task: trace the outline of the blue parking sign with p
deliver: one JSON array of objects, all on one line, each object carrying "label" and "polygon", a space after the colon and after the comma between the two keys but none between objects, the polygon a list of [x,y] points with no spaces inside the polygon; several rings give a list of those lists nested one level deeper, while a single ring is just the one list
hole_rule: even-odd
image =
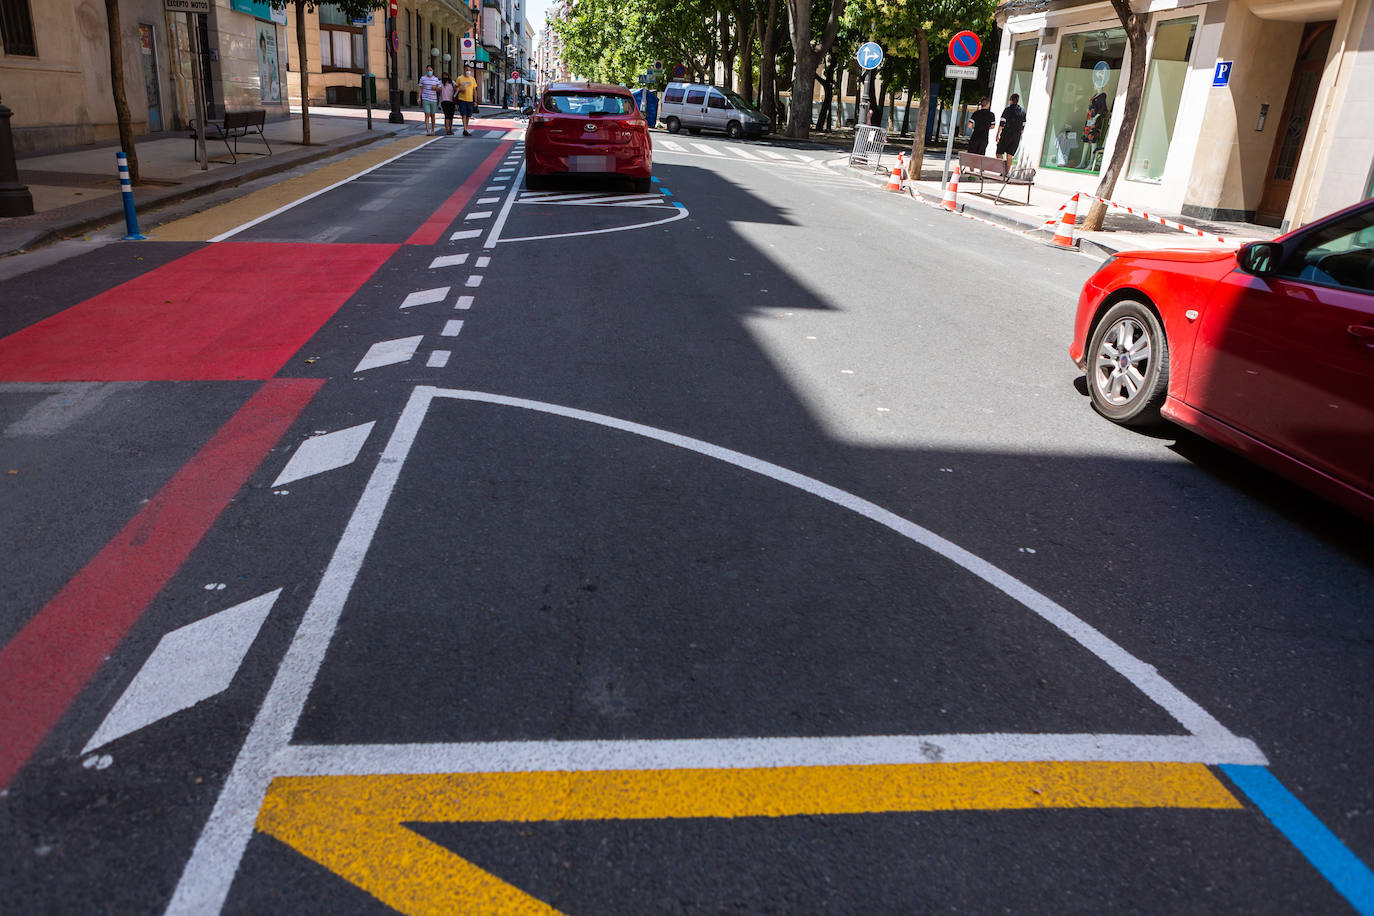
[{"label": "blue parking sign with p", "polygon": [[1218,61],[1215,66],[1214,76],[1212,86],[1215,87],[1226,87],[1229,83],[1229,78],[1233,65],[1233,61]]}]

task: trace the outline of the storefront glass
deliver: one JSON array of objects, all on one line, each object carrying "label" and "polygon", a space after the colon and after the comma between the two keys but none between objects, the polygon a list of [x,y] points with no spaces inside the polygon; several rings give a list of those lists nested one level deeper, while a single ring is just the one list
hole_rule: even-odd
[{"label": "storefront glass", "polygon": [[1004,104],[1008,103],[1012,94],[1019,94],[1021,107],[1028,108],[1036,52],[1038,45],[1038,39],[1016,41],[1013,47],[1013,66],[1008,94]]},{"label": "storefront glass", "polygon": [[1182,96],[1197,25],[1197,18],[1166,21],[1157,28],[1151,59],[1148,66],[1138,125],[1126,177],[1131,180],[1159,182],[1162,178]]},{"label": "storefront glass", "polygon": [[1125,29],[1115,28],[1066,35],[1061,42],[1042,156],[1043,167],[1097,174],[1101,170],[1104,142],[1109,128],[1126,47]]}]

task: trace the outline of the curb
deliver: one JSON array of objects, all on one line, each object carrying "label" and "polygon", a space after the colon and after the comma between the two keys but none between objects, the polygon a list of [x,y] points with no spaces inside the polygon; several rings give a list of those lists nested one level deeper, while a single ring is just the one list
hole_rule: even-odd
[{"label": "curb", "polygon": [[[401,130],[384,130],[356,135],[336,145],[308,149],[298,155],[283,154],[281,160],[256,163],[243,171],[198,181],[193,179],[177,187],[163,190],[147,190],[144,194],[134,193],[139,211],[148,211],[169,206],[365,146],[401,135]],[[123,218],[123,207],[119,195],[113,195],[113,201],[71,205],[51,211],[48,222],[19,238],[24,226],[15,226],[9,233],[0,228],[0,258],[12,256],[51,244],[62,239],[111,225]],[[16,239],[4,239],[4,235],[15,235]],[[155,221],[148,221],[149,226],[157,225]]]}]

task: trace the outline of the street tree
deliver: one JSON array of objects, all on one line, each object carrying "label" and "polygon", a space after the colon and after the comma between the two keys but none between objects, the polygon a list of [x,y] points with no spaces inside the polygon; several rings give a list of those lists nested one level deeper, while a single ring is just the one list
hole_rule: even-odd
[{"label": "street tree", "polygon": [[828,0],[828,5],[821,8],[826,14],[825,24],[818,29],[813,28],[814,0],[786,0],[794,57],[790,108],[787,127],[787,136],[803,140],[810,135],[812,96],[819,64],[828,54],[835,40],[847,0]]},{"label": "street tree", "polygon": [[1130,64],[1125,98],[1115,146],[1111,158],[1102,171],[1096,194],[1082,227],[1082,231],[1096,231],[1101,229],[1106,209],[1103,199],[1109,199],[1114,192],[1115,184],[1125,165],[1129,144],[1129,138],[1133,137],[1138,119],[1145,82],[1146,60],[1146,15],[1136,13],[1131,9],[1130,0],[1110,0],[1125,30],[1128,43]]},{"label": "street tree", "polygon": [[[325,0],[269,0],[271,7],[278,10],[293,8],[297,41],[297,59],[299,68],[302,122],[302,144],[310,145],[309,100],[308,94],[309,60],[304,17],[307,12],[314,12]],[[352,18],[362,18],[383,5],[383,0],[332,0],[343,14]]]},{"label": "street tree", "polygon": [[131,182],[135,184],[141,183],[131,116],[126,94],[122,39],[119,6],[119,0],[105,0],[110,62],[110,83],[116,115],[120,144],[125,154]]}]

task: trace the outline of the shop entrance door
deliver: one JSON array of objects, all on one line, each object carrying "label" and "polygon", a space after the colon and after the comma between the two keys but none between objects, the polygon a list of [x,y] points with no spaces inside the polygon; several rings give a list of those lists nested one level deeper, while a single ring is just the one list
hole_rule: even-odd
[{"label": "shop entrance door", "polygon": [[1257,223],[1276,227],[1280,225],[1286,210],[1330,44],[1334,21],[1308,23],[1305,28],[1267,171],[1265,184],[1255,218]]}]

